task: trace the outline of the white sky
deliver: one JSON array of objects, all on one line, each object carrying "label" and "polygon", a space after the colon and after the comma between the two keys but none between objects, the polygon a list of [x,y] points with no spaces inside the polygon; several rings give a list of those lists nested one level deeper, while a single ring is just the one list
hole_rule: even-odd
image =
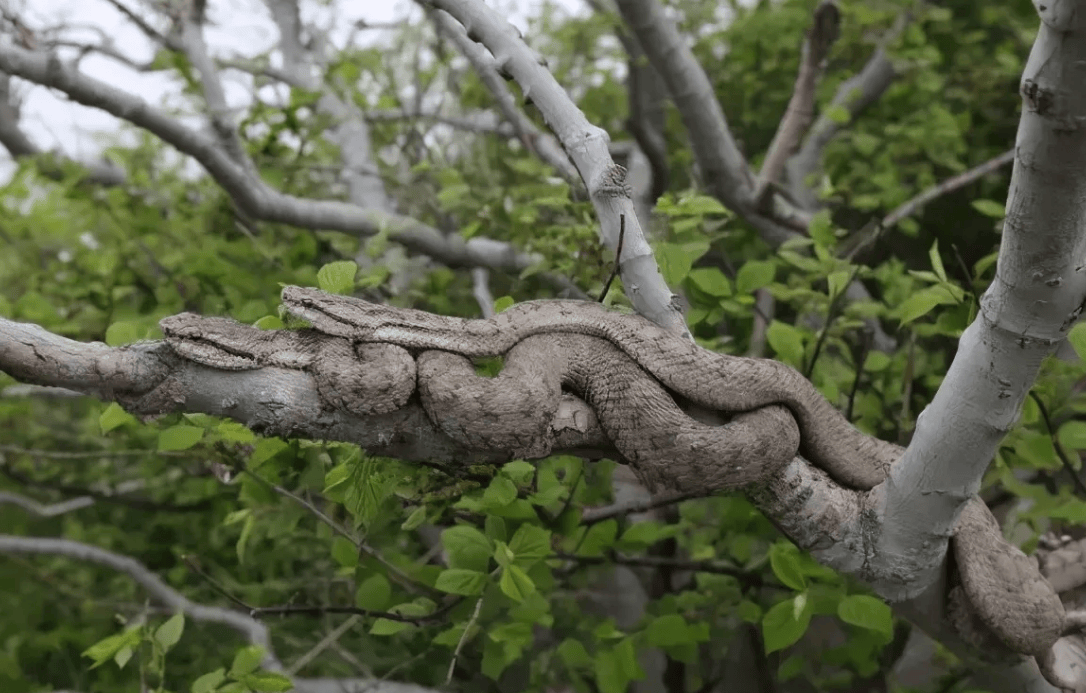
[{"label": "white sky", "polygon": [[[21,81],[18,92],[23,97],[22,126],[34,142],[47,149],[57,148],[66,154],[80,159],[92,157],[100,148],[95,133],[111,133],[117,129],[117,121],[105,112],[71,103],[57,93]],[[140,31],[106,0],[15,0],[4,2],[17,15],[28,18],[30,26],[38,28],[62,24],[87,28],[79,38],[89,43],[100,43],[103,35],[111,39],[117,49],[139,61],[150,60],[153,48]],[[217,55],[232,54],[252,55],[264,51],[277,40],[277,30],[261,0],[208,0],[209,25],[205,34],[212,52]],[[361,18],[372,24],[402,20],[421,21],[421,12],[411,0],[332,0],[337,16],[316,6],[320,3],[302,0],[303,22],[315,21],[322,27],[344,27]],[[179,88],[159,74],[142,74],[107,58],[91,55],[80,63],[85,73],[132,93],[157,106],[169,108]],[[538,0],[487,0],[487,4],[506,10],[513,8],[520,10],[505,13],[521,30],[525,29],[524,17],[538,6]],[[249,102],[245,86],[227,83],[228,98],[233,103]],[[13,167],[7,154],[0,147],[0,179],[8,178]],[[573,11],[585,11],[582,0],[553,0]],[[380,40],[385,32],[374,30],[357,34],[361,39]],[[140,8],[138,0],[122,0],[127,7]]]}]

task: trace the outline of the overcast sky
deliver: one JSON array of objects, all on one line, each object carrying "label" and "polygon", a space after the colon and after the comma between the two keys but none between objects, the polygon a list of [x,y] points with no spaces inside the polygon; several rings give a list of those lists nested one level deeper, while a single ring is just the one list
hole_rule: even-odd
[{"label": "overcast sky", "polygon": [[[116,121],[104,112],[77,105],[51,91],[24,83],[18,92],[24,97],[22,125],[36,143],[48,149],[55,148],[77,158],[92,156],[99,148],[95,133],[116,131]],[[87,42],[100,43],[103,35],[112,40],[117,49],[139,61],[150,60],[153,48],[142,33],[106,0],[0,0],[21,16],[28,17],[32,27],[55,26],[62,22],[72,26],[97,28],[101,32],[88,29],[79,37]],[[206,30],[207,41],[215,54],[255,54],[264,51],[277,40],[277,30],[261,0],[208,0],[209,25]],[[359,18],[374,23],[408,19],[421,21],[421,13],[416,4],[407,0],[333,0],[339,17],[317,7],[318,3],[302,1],[303,21],[315,21],[322,26],[348,26]],[[141,74],[106,58],[89,56],[80,63],[84,72],[132,93],[155,105],[168,107],[178,88],[157,74]],[[525,16],[538,6],[538,0],[487,0],[487,4],[506,10],[511,7],[517,10],[503,13],[523,30]],[[7,153],[0,148],[0,177],[7,178],[12,168]],[[242,85],[227,82],[228,96],[245,99]],[[575,11],[584,11],[582,0],[553,0]],[[125,0],[124,4],[133,8],[139,7],[137,0]],[[359,34],[379,39],[381,31]]]}]

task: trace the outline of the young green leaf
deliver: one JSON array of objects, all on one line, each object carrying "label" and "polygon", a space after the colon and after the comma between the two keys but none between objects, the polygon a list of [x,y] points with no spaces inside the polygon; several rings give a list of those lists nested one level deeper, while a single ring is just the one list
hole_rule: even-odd
[{"label": "young green leaf", "polygon": [[354,288],[354,282],[358,267],[354,261],[336,261],[322,266],[317,274],[318,285],[322,291],[338,294],[349,294]]},{"label": "young green leaf", "polygon": [[180,640],[184,627],[185,619],[183,614],[179,613],[172,617],[156,629],[154,636],[155,641],[166,651],[170,650]]}]

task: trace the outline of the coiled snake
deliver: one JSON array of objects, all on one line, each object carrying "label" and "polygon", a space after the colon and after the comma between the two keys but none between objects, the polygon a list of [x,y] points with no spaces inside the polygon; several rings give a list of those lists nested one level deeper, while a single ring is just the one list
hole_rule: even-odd
[{"label": "coiled snake", "polygon": [[[261,331],[222,319],[183,315],[163,319],[163,329],[174,348],[186,358],[222,368],[254,368],[271,365],[311,370],[325,402],[362,415],[400,408],[416,389],[427,412],[443,432],[466,445],[508,450],[511,457],[542,457],[551,450],[548,426],[564,387],[573,390],[594,408],[602,428],[628,463],[651,485],[705,491],[735,489],[766,480],[799,454],[848,488],[867,491],[883,481],[903,449],[859,432],[797,371],[779,362],[714,353],[669,333],[642,317],[611,312],[599,304],[577,301],[540,301],[517,304],[488,320],[469,320],[386,306],[306,288],[286,287],[281,295],[287,311],[310,322],[317,331]],[[952,544],[965,600],[951,601],[950,614],[962,635],[977,645],[994,644],[1045,663],[1064,626],[1064,610],[1059,598],[1031,560],[1003,538],[996,520],[978,497],[964,508]],[[734,415],[723,427],[698,423],[679,408],[673,395],[704,408]],[[496,378],[477,377],[469,358],[504,356],[504,369]],[[411,356],[404,349],[416,353],[417,377]]]}]

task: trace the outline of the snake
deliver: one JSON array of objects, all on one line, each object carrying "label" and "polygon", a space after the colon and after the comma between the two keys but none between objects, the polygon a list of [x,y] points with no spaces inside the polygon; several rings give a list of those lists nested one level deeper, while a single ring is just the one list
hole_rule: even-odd
[{"label": "snake", "polygon": [[[415,388],[430,419],[448,436],[465,445],[508,450],[511,457],[539,458],[549,453],[554,438],[548,426],[562,391],[573,390],[593,408],[603,429],[621,455],[652,489],[667,486],[687,491],[739,490],[772,478],[798,454],[843,487],[866,492],[883,482],[905,449],[857,430],[799,371],[779,361],[736,356],[708,350],[637,315],[619,313],[595,302],[550,300],[520,302],[487,319],[466,319],[380,304],[305,287],[286,286],[281,293],[285,311],[311,324],[311,331],[234,332],[222,323],[206,323],[210,330],[182,320],[162,326],[169,340],[188,357],[224,367],[246,368],[269,364],[311,369],[321,389],[348,392],[338,400],[360,414],[402,406]],[[977,647],[1036,658],[1044,674],[1053,647],[1064,630],[1065,612],[1059,597],[1031,559],[1002,536],[998,523],[980,497],[974,496],[965,504],[951,539],[957,583],[951,587],[947,615],[964,640]],[[344,377],[346,355],[367,345],[382,345],[411,352],[417,370],[410,373],[398,351],[393,355],[394,375],[379,375],[380,386],[351,401],[352,387],[328,384]],[[688,415],[679,403],[729,415],[725,425],[703,423]],[[502,371],[493,378],[477,375],[471,359],[502,357]],[[333,339],[336,358],[319,356],[318,335]]]}]

